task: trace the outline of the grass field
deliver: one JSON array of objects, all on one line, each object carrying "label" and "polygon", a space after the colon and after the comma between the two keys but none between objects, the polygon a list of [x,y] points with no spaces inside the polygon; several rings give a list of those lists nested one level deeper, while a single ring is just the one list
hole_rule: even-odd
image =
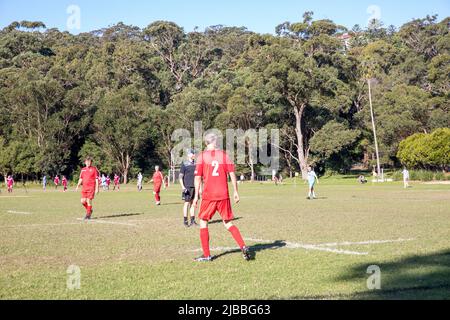
[{"label": "grass field", "polygon": [[[211,246],[218,257],[212,263],[196,264],[191,260],[200,254],[199,230],[182,226],[180,192],[177,185],[162,193],[163,206],[155,207],[149,184],[141,194],[131,186],[119,192],[102,192],[95,201],[95,220],[87,223],[77,220],[84,216],[78,193],[49,190],[45,193],[36,187],[27,190],[17,188],[11,197],[3,188],[0,198],[0,299],[450,299],[450,185],[413,184],[413,188],[404,191],[400,183],[357,185],[354,179],[322,180],[318,187],[318,200],[306,201],[306,186],[301,183],[280,186],[255,184],[245,184],[240,187],[241,203],[235,206],[236,223],[255,255],[255,260],[246,263],[234,249],[235,243],[220,221],[210,224]],[[381,290],[367,290],[367,269],[372,264],[381,268]],[[81,289],[67,290],[67,269],[71,264],[81,268]]]}]

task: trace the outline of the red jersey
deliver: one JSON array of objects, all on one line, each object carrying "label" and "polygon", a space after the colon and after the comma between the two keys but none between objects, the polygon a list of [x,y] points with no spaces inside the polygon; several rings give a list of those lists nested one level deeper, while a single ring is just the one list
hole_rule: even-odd
[{"label": "red jersey", "polygon": [[205,151],[198,156],[195,175],[203,178],[204,187],[202,196],[203,200],[212,201],[229,200],[228,181],[228,174],[235,171],[234,163],[229,158],[226,152],[221,150],[212,150],[210,151]]},{"label": "red jersey", "polygon": [[152,178],[154,183],[154,184],[158,185],[162,184],[163,180],[163,175],[161,171],[157,171],[159,172],[155,172]]},{"label": "red jersey", "polygon": [[13,178],[7,178],[7,185],[9,186],[13,186],[14,182]]},{"label": "red jersey", "polygon": [[117,185],[118,185],[120,181],[120,177],[116,175],[114,178],[114,184]]},{"label": "red jersey", "polygon": [[84,167],[81,171],[80,175],[80,179],[82,179],[82,190],[94,190],[96,185],[96,181],[98,180],[99,174],[99,173],[96,167]]},{"label": "red jersey", "polygon": [[67,185],[67,180],[68,179],[64,178],[62,180],[62,185]]},{"label": "red jersey", "polygon": [[59,180],[60,182],[59,177],[55,177],[54,179],[54,183],[57,184],[59,184]]}]

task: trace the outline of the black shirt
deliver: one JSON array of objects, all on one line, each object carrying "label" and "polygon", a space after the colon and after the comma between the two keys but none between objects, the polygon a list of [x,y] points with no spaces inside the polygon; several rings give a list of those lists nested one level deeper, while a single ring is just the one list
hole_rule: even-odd
[{"label": "black shirt", "polygon": [[194,188],[195,186],[194,179],[195,181],[195,172],[196,166],[195,162],[188,161],[184,161],[182,165],[180,171],[180,178],[182,177],[185,188]]}]

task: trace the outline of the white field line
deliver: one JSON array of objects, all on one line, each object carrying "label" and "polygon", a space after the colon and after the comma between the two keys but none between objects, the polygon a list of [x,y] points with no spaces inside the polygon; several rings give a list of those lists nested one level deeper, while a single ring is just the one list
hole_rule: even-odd
[{"label": "white field line", "polygon": [[395,243],[413,241],[416,239],[410,238],[412,239],[407,239],[387,240],[376,240],[357,242],[350,242],[330,243],[319,244],[315,246],[322,247],[336,247],[341,246],[362,245],[383,244],[391,243]]},{"label": "white field line", "polygon": [[5,198],[30,198],[33,196],[1,196],[0,194],[0,199]]},{"label": "white field line", "polygon": [[[366,252],[358,252],[328,248],[317,247],[314,245],[305,245],[286,242],[286,245],[279,248],[294,249],[298,249],[313,250],[329,252],[340,254],[351,255],[368,255],[368,253]],[[210,251],[236,251],[241,249],[238,247],[216,247],[214,248],[210,248]],[[202,249],[196,249],[194,250],[190,250],[190,252],[202,252]],[[244,239],[248,241],[250,240],[246,239]]]},{"label": "white field line", "polygon": [[25,212],[15,211],[10,210],[6,212],[8,213],[19,214],[26,215],[30,215],[33,213],[29,212]]},{"label": "white field line", "polygon": [[79,223],[57,223],[53,224],[28,224],[18,225],[4,226],[0,226],[0,228],[14,228],[31,227],[39,227],[52,226],[56,226],[73,225],[79,225]]},{"label": "white field line", "polygon": [[[362,252],[346,250],[336,248],[340,246],[363,245],[384,244],[391,243],[395,243],[411,241],[415,239],[399,239],[395,240],[375,240],[356,242],[324,243],[326,244],[305,244],[290,242],[284,242],[285,246],[279,248],[294,249],[301,249],[328,252],[339,254],[350,255],[368,255],[368,252]],[[258,239],[249,238],[245,238],[246,241],[267,244],[273,243],[275,241]],[[218,247],[209,249],[212,251],[224,251],[239,250],[239,248],[235,247]],[[201,252],[203,249],[197,249],[195,250],[190,250],[193,252]]]},{"label": "white field line", "polygon": [[[361,252],[345,250],[334,248],[319,247],[319,246],[311,244],[305,244],[289,242],[286,241],[285,244],[284,248],[291,249],[299,249],[312,250],[330,252],[338,254],[353,255],[368,255],[368,252]],[[272,243],[273,241],[264,240],[258,239],[247,238],[244,240],[254,242],[268,243]]]},{"label": "white field line", "polygon": [[[90,223],[105,224],[118,225],[129,226],[138,227],[136,226],[138,225],[129,223],[121,222],[105,221],[99,220],[90,220],[86,222]],[[79,218],[76,220],[80,221],[84,221],[84,219]]]}]

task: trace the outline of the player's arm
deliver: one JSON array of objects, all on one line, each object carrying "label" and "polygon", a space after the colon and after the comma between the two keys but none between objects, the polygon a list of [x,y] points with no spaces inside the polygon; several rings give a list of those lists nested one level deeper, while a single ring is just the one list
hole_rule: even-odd
[{"label": "player's arm", "polygon": [[81,177],[80,176],[78,183],[76,187],[76,191],[78,191],[79,187],[82,185],[83,181]]},{"label": "player's arm", "polygon": [[183,191],[186,190],[183,180],[184,175],[181,173],[180,173],[179,177],[179,181],[182,189]]},{"label": "player's arm", "polygon": [[239,203],[240,202],[240,198],[238,192],[238,187],[237,180],[235,172],[231,172],[229,173],[231,180],[234,192],[234,199],[235,203]]},{"label": "player's arm", "polygon": [[180,170],[179,179],[180,185],[183,191],[186,190],[183,179],[184,179],[185,169],[184,165],[183,163]]},{"label": "player's arm", "polygon": [[99,183],[98,179],[95,179],[95,183],[96,183],[95,187],[96,189],[96,193],[99,194]]},{"label": "player's arm", "polygon": [[319,184],[319,179],[316,173],[315,175],[315,179],[316,177],[317,184]]}]

